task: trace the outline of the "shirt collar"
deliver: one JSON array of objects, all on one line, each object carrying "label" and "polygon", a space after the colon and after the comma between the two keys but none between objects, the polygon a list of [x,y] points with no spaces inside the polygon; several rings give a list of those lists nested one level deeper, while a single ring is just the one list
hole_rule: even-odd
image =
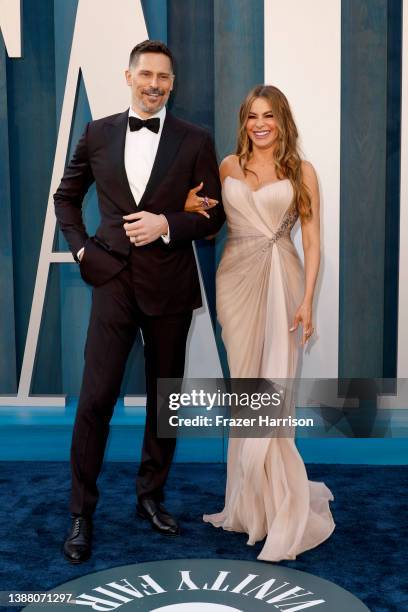
[{"label": "shirt collar", "polygon": [[[166,114],[166,107],[165,105],[162,109],[155,114],[148,118],[153,118],[158,117],[160,120],[160,127],[164,126],[163,125]],[[129,117],[132,116],[143,120],[143,118],[138,115],[130,106],[129,111]]]}]

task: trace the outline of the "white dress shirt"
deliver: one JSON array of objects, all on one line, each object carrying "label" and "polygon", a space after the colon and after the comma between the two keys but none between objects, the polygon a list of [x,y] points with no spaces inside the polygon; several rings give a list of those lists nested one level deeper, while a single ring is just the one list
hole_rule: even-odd
[{"label": "white dress shirt", "polygon": [[[145,190],[153,167],[163,127],[166,114],[166,107],[163,107],[160,111],[150,118],[158,117],[160,120],[160,128],[157,134],[147,128],[144,127],[137,131],[131,132],[128,124],[126,133],[124,157],[126,173],[130,188],[137,207],[138,206]],[[143,120],[132,108],[129,108],[129,115]],[[170,241],[170,237],[169,232],[161,237],[167,245]],[[80,260],[84,250],[84,246],[77,252],[77,256]]]},{"label": "white dress shirt", "polygon": [[[124,157],[126,173],[130,187],[137,207],[141,199],[146,188],[152,169],[156,155],[161,135],[166,114],[166,109],[164,106],[160,111],[150,118],[158,117],[160,120],[160,128],[157,134],[145,127],[137,131],[131,132],[128,124],[125,143],[125,153]],[[143,120],[132,108],[129,108],[129,115]]]},{"label": "white dress shirt", "polygon": [[[158,112],[149,118],[159,117],[160,121],[160,126],[158,134],[146,128],[131,132],[128,124],[125,143],[125,168],[130,188],[137,207],[145,191],[153,166],[157,152],[166,114],[166,108],[165,106]],[[129,108],[129,115],[143,120],[132,108]],[[170,240],[169,229],[167,234],[161,236],[164,242],[168,244]]]}]

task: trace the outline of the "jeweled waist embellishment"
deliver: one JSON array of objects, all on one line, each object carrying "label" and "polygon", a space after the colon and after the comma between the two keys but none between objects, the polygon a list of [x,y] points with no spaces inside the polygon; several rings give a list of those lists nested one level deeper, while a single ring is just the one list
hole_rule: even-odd
[{"label": "jeweled waist embellishment", "polygon": [[296,208],[292,207],[286,214],[281,224],[278,229],[274,234],[272,238],[268,240],[268,244],[261,249],[263,253],[267,252],[282,236],[288,237],[298,217],[298,213]]}]

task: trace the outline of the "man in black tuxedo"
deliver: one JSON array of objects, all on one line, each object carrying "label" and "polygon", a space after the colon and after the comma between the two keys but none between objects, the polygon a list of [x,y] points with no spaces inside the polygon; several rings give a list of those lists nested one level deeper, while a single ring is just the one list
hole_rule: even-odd
[{"label": "man in black tuxedo", "polygon": [[[178,523],[163,506],[163,491],[175,448],[175,439],[157,438],[156,378],[182,378],[184,373],[185,347],[193,310],[201,306],[201,294],[192,241],[217,233],[224,221],[217,162],[211,138],[203,129],[175,118],[165,108],[174,81],[172,53],[160,41],[144,41],[132,50],[126,77],[131,90],[131,108],[124,112],[88,123],[54,197],[56,215],[61,229],[79,266],[82,278],[93,286],[92,308],[85,349],[85,365],[71,448],[72,483],[71,507],[72,515],[71,531],[64,545],[64,554],[71,562],[80,563],[91,555],[92,517],[98,498],[97,480],[102,464],[112,413],[119,394],[126,362],[137,332],[141,329],[144,341],[147,402],[146,421],[141,461],[136,485],[138,500],[137,513],[164,535],[178,535]],[[89,237],[82,219],[82,201],[89,187],[95,180],[101,219],[95,237]],[[191,188],[202,181],[210,199],[193,194],[207,210],[207,215],[184,212],[184,204]]]}]

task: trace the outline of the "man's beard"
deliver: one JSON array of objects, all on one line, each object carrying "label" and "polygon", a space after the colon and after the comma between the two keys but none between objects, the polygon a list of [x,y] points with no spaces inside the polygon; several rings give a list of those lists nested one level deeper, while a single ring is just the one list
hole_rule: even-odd
[{"label": "man's beard", "polygon": [[[163,96],[165,92],[159,88],[150,88],[142,91],[143,94],[152,95],[158,95]],[[150,113],[152,109],[148,106],[144,104],[142,96],[139,102],[140,104],[140,108],[141,108],[143,112]],[[164,100],[162,104],[154,109],[155,113],[159,112],[165,105],[166,104],[166,100]]]}]

